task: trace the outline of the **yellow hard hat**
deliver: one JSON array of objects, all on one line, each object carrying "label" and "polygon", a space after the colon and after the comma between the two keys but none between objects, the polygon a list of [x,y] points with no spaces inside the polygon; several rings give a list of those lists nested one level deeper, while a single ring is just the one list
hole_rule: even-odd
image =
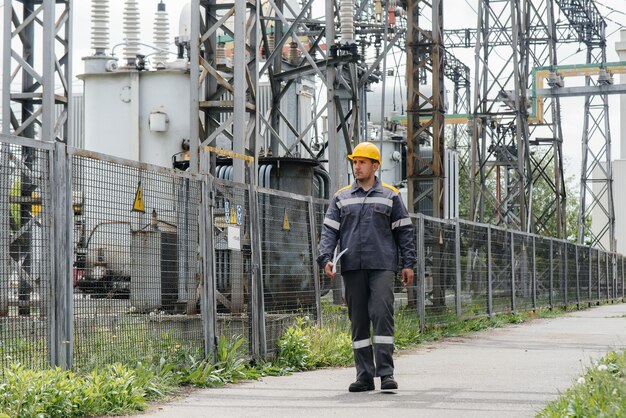
[{"label": "yellow hard hat", "polygon": [[376,161],[380,164],[382,164],[380,151],[376,145],[370,142],[361,142],[353,150],[352,154],[348,155],[348,159],[352,160],[356,157],[368,158]]}]

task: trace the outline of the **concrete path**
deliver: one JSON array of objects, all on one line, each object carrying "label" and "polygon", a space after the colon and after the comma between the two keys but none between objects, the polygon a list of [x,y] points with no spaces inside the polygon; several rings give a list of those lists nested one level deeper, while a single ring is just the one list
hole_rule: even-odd
[{"label": "concrete path", "polygon": [[555,319],[538,319],[531,322],[499,329],[478,332],[468,336],[427,344],[399,353],[396,357],[396,378],[401,388],[394,394],[380,392],[348,393],[347,386],[354,380],[354,368],[325,369],[233,385],[218,389],[193,390],[190,395],[167,404],[154,405],[143,417],[182,417],[186,418],[207,417],[331,417],[335,418],[352,417],[532,417],[549,401],[555,398],[578,378],[593,359],[603,356],[608,351],[626,349],[626,304],[616,304],[574,312]]}]

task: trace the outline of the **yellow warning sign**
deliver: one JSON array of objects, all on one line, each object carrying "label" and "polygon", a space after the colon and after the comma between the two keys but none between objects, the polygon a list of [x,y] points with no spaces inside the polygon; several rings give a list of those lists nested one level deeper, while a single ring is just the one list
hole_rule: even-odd
[{"label": "yellow warning sign", "polygon": [[133,205],[132,211],[141,212],[145,213],[145,206],[143,197],[143,193],[141,183],[139,180],[138,184]]},{"label": "yellow warning sign", "polygon": [[282,229],[285,230],[290,230],[290,225],[288,217],[287,211],[285,208],[284,212],[284,216]]}]

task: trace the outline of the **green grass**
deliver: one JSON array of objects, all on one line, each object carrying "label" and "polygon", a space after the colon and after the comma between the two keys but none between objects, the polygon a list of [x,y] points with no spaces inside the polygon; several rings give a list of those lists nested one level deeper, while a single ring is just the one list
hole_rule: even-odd
[{"label": "green grass", "polygon": [[537,416],[541,418],[586,417],[621,417],[626,416],[626,351],[620,352],[613,351],[587,369],[582,377],[577,380],[572,387],[556,400],[549,403]]}]

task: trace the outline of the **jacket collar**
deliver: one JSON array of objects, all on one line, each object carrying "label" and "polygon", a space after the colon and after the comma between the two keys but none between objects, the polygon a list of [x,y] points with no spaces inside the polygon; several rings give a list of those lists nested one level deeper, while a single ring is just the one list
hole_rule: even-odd
[{"label": "jacket collar", "polygon": [[[382,188],[382,186],[381,182],[377,176],[375,176],[375,180],[374,183],[371,188],[368,192],[365,193],[369,194],[375,192],[380,192]],[[356,180],[355,180],[352,185],[351,192],[353,194],[357,192],[359,190],[361,190],[365,192],[363,188],[358,184]]]}]

